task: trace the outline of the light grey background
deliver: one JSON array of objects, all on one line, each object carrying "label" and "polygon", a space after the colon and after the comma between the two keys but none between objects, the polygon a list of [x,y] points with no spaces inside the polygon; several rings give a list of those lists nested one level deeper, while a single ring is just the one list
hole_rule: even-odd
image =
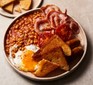
[{"label": "light grey background", "polygon": [[68,10],[68,14],[75,18],[83,27],[86,33],[88,40],[88,49],[85,57],[83,61],[78,68],[78,69],[73,72],[69,75],[64,78],[54,81],[50,82],[38,82],[30,80],[21,76],[13,70],[7,62],[6,63],[5,57],[3,46],[3,40],[5,32],[8,26],[12,21],[14,19],[7,18],[0,15],[0,85],[92,85],[93,83],[93,36],[92,38],[93,34],[93,0],[43,0],[43,5],[48,4],[54,4],[60,7],[63,12],[66,8]]}]

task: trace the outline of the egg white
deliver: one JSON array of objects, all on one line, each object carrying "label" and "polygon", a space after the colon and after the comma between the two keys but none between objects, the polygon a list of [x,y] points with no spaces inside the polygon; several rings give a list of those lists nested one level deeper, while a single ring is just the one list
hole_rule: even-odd
[{"label": "egg white", "polygon": [[[12,57],[12,50],[15,48],[17,48],[17,45],[14,45],[14,46],[10,48],[10,52],[9,59],[13,65],[20,69],[23,69],[24,68],[21,56],[23,53],[23,51],[18,50],[15,54],[15,58]],[[31,44],[31,45],[24,47],[27,49],[25,50],[30,50],[35,53],[36,52],[40,49],[40,48],[35,45]]]}]

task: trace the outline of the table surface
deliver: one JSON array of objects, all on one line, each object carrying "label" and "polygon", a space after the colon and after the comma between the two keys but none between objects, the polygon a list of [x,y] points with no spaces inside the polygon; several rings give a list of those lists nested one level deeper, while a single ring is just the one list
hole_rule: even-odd
[{"label": "table surface", "polygon": [[38,82],[30,80],[21,76],[12,69],[5,59],[4,49],[3,47],[3,43],[4,35],[6,31],[8,26],[12,21],[13,19],[8,18],[0,15],[0,43],[1,41],[0,46],[0,85],[92,85],[93,83],[93,39],[92,35],[93,31],[93,0],[43,0],[42,6],[43,5],[50,4],[54,4],[60,7],[63,12],[66,8],[68,10],[68,14],[73,17],[81,24],[85,31],[87,36],[88,42],[88,47],[86,55],[83,61],[76,70],[67,76],[58,80],[49,82],[44,82],[38,81]]}]

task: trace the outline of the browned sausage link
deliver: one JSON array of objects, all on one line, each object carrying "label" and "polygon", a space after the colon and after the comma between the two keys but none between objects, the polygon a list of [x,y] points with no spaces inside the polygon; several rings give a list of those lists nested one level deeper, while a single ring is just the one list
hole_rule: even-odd
[{"label": "browned sausage link", "polygon": [[79,46],[72,49],[72,56],[81,56],[82,55],[84,51],[82,46]]},{"label": "browned sausage link", "polygon": [[69,63],[74,61],[75,60],[76,61],[80,59],[81,58],[84,51],[82,46],[79,46],[72,49],[72,55],[69,57],[66,56],[66,58],[68,62]]},{"label": "browned sausage link", "polygon": [[80,40],[76,38],[72,39],[66,42],[70,47],[72,49],[80,45]]}]

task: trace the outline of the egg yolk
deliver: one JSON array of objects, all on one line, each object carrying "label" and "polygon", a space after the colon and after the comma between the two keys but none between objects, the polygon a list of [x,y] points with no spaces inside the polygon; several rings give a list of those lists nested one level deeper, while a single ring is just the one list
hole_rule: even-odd
[{"label": "egg yolk", "polygon": [[25,71],[29,71],[33,72],[34,71],[36,66],[38,62],[37,63],[34,59],[33,61],[32,55],[33,57],[34,52],[30,50],[25,50],[21,56],[22,58],[22,62],[23,66],[22,66],[21,70]]}]

